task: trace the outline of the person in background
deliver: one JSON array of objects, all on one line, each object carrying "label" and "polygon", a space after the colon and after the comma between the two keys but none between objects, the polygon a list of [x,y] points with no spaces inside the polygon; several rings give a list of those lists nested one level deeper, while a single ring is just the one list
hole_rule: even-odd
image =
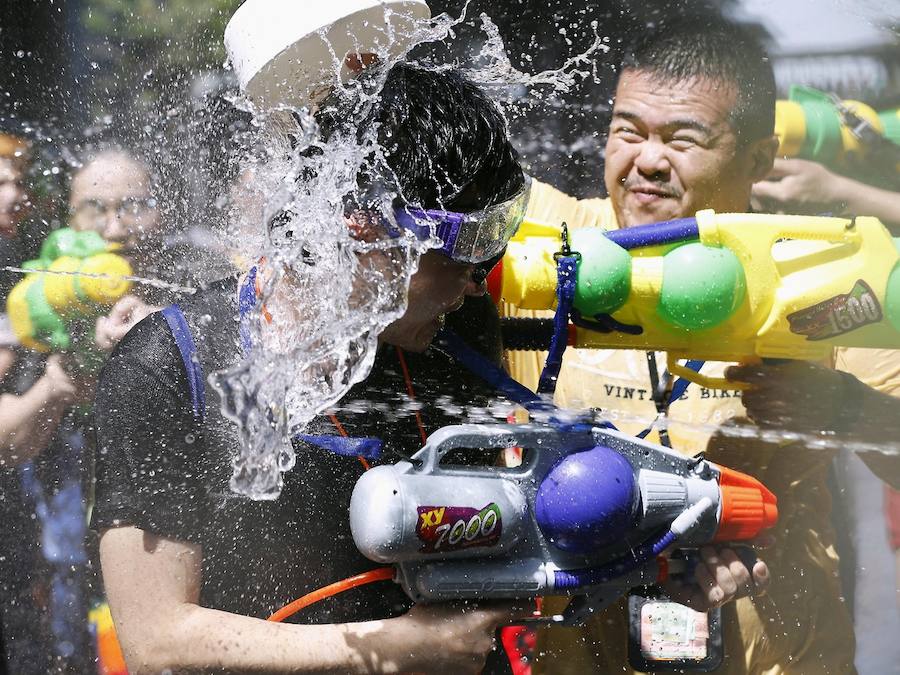
[{"label": "person in background", "polygon": [[[16,362],[15,346],[17,342],[6,314],[6,293],[19,278],[14,272],[0,272],[1,279],[0,308],[0,469],[13,467],[33,457],[48,441],[46,429],[55,427],[64,410],[72,401],[75,393],[73,383],[63,370],[60,356],[56,355],[47,360],[43,375],[27,393],[21,397],[10,394],[2,385]],[[17,240],[20,225],[31,211],[31,202],[24,183],[30,152],[29,145],[25,140],[11,134],[0,133],[0,258],[0,265],[17,266],[22,262],[18,257],[22,248]]]},{"label": "person in background", "polygon": [[31,206],[29,196],[25,188],[24,175],[29,155],[29,145],[25,140],[13,135],[0,131],[0,237],[11,239],[17,235],[19,225],[28,213]]},{"label": "person in background", "polygon": [[[15,439],[35,438],[44,424],[56,424],[74,395],[74,385],[62,369],[60,357],[49,359],[31,392],[18,398],[10,390],[17,359],[16,339],[6,314],[6,294],[20,277],[10,272],[0,272],[0,410],[0,642],[0,658],[16,673],[18,664],[47,663],[43,658],[50,648],[49,631],[37,608],[32,575],[37,568],[36,533],[21,500],[17,467],[33,455],[31,449],[24,445],[16,447],[12,444]],[[30,147],[26,139],[0,131],[0,266],[19,266],[22,247],[19,230],[32,207],[25,181],[30,159]],[[38,439],[33,445],[44,445],[48,439]]]},{"label": "person in background", "polygon": [[[156,308],[136,294],[142,290],[139,286],[96,320],[93,332],[75,339],[83,344],[69,353],[44,355],[11,345],[7,350],[11,356],[0,408],[0,457],[6,457],[3,495],[10,518],[4,523],[5,539],[18,550],[13,557],[21,569],[8,593],[23,625],[39,625],[46,638],[43,643],[24,629],[9,631],[11,666],[16,673],[47,672],[55,668],[81,671],[94,665],[94,649],[88,629],[88,610],[91,597],[100,597],[90,569],[86,522],[90,499],[93,463],[91,402],[96,386],[96,373],[82,364],[75,352],[81,350],[108,353],[133,325]],[[121,148],[109,147],[89,156],[72,178],[69,194],[69,226],[78,231],[95,230],[110,243],[116,243],[138,271],[150,269],[156,258],[156,240],[163,230],[151,189],[151,174],[146,166]],[[31,599],[35,593],[42,598],[39,603]]]},{"label": "person in background", "polygon": [[[152,178],[149,168],[142,162],[121,148],[111,147],[94,154],[72,178],[69,202],[71,227],[78,231],[96,230],[106,241],[123,246],[121,252],[129,258],[139,276],[153,276],[158,270],[160,236],[164,234],[157,202],[152,191]],[[109,314],[97,319],[95,343],[105,351],[110,351],[131,327],[157,308],[133,293],[118,301]]]},{"label": "person in background", "polygon": [[869,185],[853,178],[835,173],[819,163],[801,159],[776,158],[773,168],[766,179],[754,184],[752,195],[754,207],[762,212],[818,215],[851,216],[855,215],[877,217],[896,235],[900,235],[900,193]]}]

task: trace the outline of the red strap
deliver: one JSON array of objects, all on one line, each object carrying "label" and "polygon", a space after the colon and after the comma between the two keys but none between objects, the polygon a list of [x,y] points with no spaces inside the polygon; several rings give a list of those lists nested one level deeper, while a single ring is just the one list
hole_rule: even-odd
[{"label": "red strap", "polygon": [[[397,354],[406,385],[407,392],[411,400],[415,400],[415,395],[412,382],[402,349],[396,346]],[[416,410],[415,415],[423,446],[427,441],[427,436],[420,411]]]}]

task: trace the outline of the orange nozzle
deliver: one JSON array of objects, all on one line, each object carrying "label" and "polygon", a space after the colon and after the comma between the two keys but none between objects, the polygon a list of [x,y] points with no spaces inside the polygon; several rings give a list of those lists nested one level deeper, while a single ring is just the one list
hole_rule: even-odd
[{"label": "orange nozzle", "polygon": [[718,466],[720,472],[721,512],[719,526],[714,541],[737,541],[753,539],[761,532],[774,526],[778,518],[777,497],[758,480],[748,475],[726,467]]}]

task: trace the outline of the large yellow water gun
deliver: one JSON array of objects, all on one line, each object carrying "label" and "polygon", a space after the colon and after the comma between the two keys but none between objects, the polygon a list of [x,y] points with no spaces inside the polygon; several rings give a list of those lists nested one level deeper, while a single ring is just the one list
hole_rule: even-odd
[{"label": "large yellow water gun", "polygon": [[12,288],[7,299],[7,311],[14,333],[22,346],[42,352],[62,352],[71,349],[73,340],[70,328],[73,321],[92,321],[103,314],[130,290],[132,269],[128,261],[114,252],[119,245],[106,243],[96,231],[78,232],[68,227],[52,232],[44,242],[38,259],[24,263],[22,267],[30,272]]},{"label": "large yellow water gun", "polygon": [[861,172],[875,172],[884,167],[890,167],[900,171],[900,109],[879,112],[861,101],[843,100],[835,96],[812,88],[796,85],[791,87],[788,99],[776,101],[775,132],[779,139],[779,155],[807,159],[846,171]]},{"label": "large yellow water gun", "polygon": [[[557,306],[558,258],[568,248],[577,261],[577,276],[567,340],[569,345],[589,348],[659,350],[668,352],[670,372],[706,386],[723,387],[725,380],[707,378],[679,365],[676,359],[698,359],[734,362],[765,358],[822,360],[835,346],[900,348],[900,245],[877,218],[838,218],[752,214],[718,214],[709,209],[689,218],[607,232],[597,228],[582,228],[567,234],[563,227],[525,221],[488,281],[493,296],[526,310],[548,310]],[[508,348],[546,349],[554,329],[552,320],[513,319],[503,327]]]}]

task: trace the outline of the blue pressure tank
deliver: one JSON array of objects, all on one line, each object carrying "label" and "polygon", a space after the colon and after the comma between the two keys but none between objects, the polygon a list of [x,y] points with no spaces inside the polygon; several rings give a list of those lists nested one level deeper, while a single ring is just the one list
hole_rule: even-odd
[{"label": "blue pressure tank", "polygon": [[633,525],[636,506],[634,472],[630,463],[620,454],[605,446],[596,447],[566,456],[551,468],[540,484],[535,503],[535,516],[542,533],[557,548],[571,553],[586,554],[620,540]]}]

